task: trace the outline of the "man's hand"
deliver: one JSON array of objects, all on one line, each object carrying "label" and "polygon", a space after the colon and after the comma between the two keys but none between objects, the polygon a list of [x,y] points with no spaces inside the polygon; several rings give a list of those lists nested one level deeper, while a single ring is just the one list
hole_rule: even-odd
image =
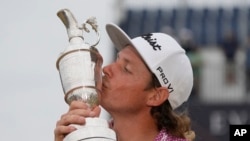
[{"label": "man's hand", "polygon": [[90,109],[87,105],[87,104],[81,101],[73,101],[70,105],[68,112],[62,115],[61,117],[62,118],[57,121],[55,130],[54,131],[55,141],[63,141],[63,140],[65,136],[73,131],[74,131],[77,129],[73,126],[70,125],[72,124],[85,125],[85,118],[88,117],[97,117],[100,115],[101,109],[99,106],[95,107],[96,108]]}]

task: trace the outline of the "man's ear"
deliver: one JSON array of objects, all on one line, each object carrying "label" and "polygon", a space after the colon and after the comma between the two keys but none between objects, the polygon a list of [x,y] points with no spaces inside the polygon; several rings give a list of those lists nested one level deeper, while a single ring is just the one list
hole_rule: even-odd
[{"label": "man's ear", "polygon": [[168,92],[167,88],[163,87],[157,87],[159,88],[155,88],[150,94],[148,98],[147,104],[150,106],[158,106],[162,104],[163,102],[167,100],[169,96],[169,92]]}]

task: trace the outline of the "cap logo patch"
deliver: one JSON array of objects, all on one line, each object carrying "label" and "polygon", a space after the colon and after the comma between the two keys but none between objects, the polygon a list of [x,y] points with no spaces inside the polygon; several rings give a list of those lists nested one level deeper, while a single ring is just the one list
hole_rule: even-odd
[{"label": "cap logo patch", "polygon": [[154,34],[150,33],[148,34],[142,35],[141,37],[147,41],[152,47],[155,51],[160,50],[161,50],[161,45],[157,44],[157,42],[156,38],[152,38],[152,35]]},{"label": "cap logo patch", "polygon": [[173,92],[174,90],[172,86],[171,85],[171,84],[164,73],[162,68],[160,67],[159,66],[156,70],[160,73],[160,76],[164,84],[167,85],[167,86],[169,93]]}]

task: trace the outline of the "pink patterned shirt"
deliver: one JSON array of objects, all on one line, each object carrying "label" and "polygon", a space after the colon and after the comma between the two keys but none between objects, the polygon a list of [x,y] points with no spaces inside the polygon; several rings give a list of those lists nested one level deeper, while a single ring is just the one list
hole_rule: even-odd
[{"label": "pink patterned shirt", "polygon": [[186,139],[173,136],[169,134],[163,129],[164,130],[161,130],[159,134],[158,134],[154,140],[155,141],[188,141]]}]

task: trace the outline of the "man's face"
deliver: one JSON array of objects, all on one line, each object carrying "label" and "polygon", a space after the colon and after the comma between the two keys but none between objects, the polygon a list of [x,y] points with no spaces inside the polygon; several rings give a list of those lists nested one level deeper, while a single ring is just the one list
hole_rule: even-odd
[{"label": "man's face", "polygon": [[103,68],[104,75],[103,80],[102,93],[100,99],[100,103],[106,110],[112,114],[114,112],[118,112],[122,113],[127,112],[131,113],[132,112],[136,112],[142,108],[146,108],[146,101],[147,93],[150,91],[146,89],[151,81],[151,74],[135,49],[131,46],[127,46],[122,50],[118,53],[116,61],[109,65]]}]

